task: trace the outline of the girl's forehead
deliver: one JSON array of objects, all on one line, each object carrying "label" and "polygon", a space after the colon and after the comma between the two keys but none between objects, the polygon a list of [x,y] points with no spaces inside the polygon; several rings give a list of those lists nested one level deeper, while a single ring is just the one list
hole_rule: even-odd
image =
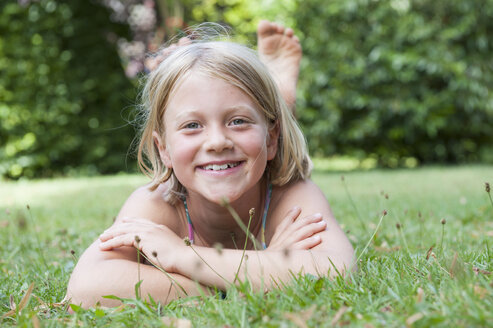
[{"label": "girl's forehead", "polygon": [[238,107],[247,106],[255,108],[257,111],[262,112],[258,105],[258,101],[251,95],[243,90],[245,89],[234,84],[232,80],[199,72],[195,72],[192,74],[187,74],[171,93],[166,107],[166,112],[177,107],[185,108],[206,109],[229,107]]}]

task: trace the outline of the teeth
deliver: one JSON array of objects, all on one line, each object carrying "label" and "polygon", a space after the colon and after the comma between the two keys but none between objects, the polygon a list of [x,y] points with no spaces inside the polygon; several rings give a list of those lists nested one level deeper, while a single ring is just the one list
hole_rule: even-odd
[{"label": "teeth", "polygon": [[206,170],[211,170],[216,171],[225,170],[229,168],[235,167],[239,165],[239,163],[235,162],[237,163],[229,163],[220,165],[214,164],[210,164],[203,167]]}]

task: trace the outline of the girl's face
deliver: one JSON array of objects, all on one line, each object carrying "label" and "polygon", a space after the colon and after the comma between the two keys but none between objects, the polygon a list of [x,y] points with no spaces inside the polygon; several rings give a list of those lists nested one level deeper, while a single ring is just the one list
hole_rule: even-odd
[{"label": "girl's face", "polygon": [[170,100],[164,115],[165,136],[163,142],[155,133],[155,138],[164,164],[173,170],[177,178],[187,189],[190,195],[197,193],[210,201],[219,204],[224,197],[232,203],[258,184],[265,170],[267,161],[274,158],[277,148],[278,128],[269,128],[260,110],[243,91],[221,79],[209,77],[200,73],[194,73],[185,78]]}]

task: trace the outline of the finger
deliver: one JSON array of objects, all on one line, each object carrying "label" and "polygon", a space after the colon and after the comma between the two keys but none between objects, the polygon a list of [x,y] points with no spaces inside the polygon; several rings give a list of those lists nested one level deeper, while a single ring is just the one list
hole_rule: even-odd
[{"label": "finger", "polygon": [[326,222],[322,220],[322,221],[314,223],[304,226],[297,231],[293,234],[293,238],[294,242],[300,241],[304,239],[308,238],[319,232],[325,231],[327,224]]},{"label": "finger", "polygon": [[124,234],[112,238],[107,240],[107,241],[101,243],[99,246],[101,250],[112,250],[112,249],[121,247],[126,246],[132,246],[136,247],[138,246],[136,240],[136,235],[132,234]]},{"label": "finger", "polygon": [[294,222],[298,218],[301,213],[301,208],[298,206],[294,206],[287,214],[285,219],[282,221],[288,223],[288,224]]},{"label": "finger", "polygon": [[132,233],[136,234],[149,231],[156,225],[151,222],[144,222],[147,220],[138,220],[126,218],[123,218],[121,222],[116,224],[103,232],[99,237],[100,241],[105,241],[127,233]]},{"label": "finger", "polygon": [[275,234],[281,233],[287,229],[290,225],[292,225],[301,213],[301,208],[298,206],[296,206],[291,209],[288,212],[285,217],[278,226],[276,230]]},{"label": "finger", "polygon": [[309,223],[319,221],[322,219],[322,214],[320,213],[314,213],[314,214],[300,218],[299,218],[296,220],[302,222],[300,223],[306,222],[304,223],[311,222]]},{"label": "finger", "polygon": [[323,221],[322,215],[319,213],[315,213],[315,214],[302,218],[298,218],[289,228],[293,233],[298,230],[307,225],[318,222]]},{"label": "finger", "polygon": [[307,250],[312,248],[320,244],[321,242],[322,241],[320,236],[319,235],[315,235],[313,236],[305,239],[294,244],[293,243],[292,249],[301,250]]},{"label": "finger", "polygon": [[285,31],[285,35],[289,37],[292,37],[294,35],[294,31],[290,28],[287,28]]},{"label": "finger", "polygon": [[305,225],[298,229],[294,231],[287,231],[284,235],[285,239],[280,241],[285,245],[289,247],[289,246],[309,238],[320,232],[325,231],[327,226],[326,222],[322,220],[322,221],[312,223],[308,225]]},{"label": "finger", "polygon": [[103,242],[116,237],[123,234],[127,233],[127,230],[122,227],[123,224],[118,224],[117,226],[110,228],[106,230],[101,234],[100,233],[99,240]]}]

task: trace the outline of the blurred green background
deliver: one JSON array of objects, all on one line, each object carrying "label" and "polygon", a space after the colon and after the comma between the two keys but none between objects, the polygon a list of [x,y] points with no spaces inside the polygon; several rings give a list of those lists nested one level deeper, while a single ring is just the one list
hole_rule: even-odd
[{"label": "blurred green background", "polygon": [[385,167],[414,166],[425,163],[493,163],[493,0],[333,0],[329,1],[317,0],[113,0],[83,1],[29,0],[0,0],[0,176],[13,179],[78,174],[99,174],[135,171],[136,167],[130,146],[135,135],[132,123],[146,53],[154,51],[176,33],[192,25],[205,21],[212,21],[232,26],[237,41],[255,45],[255,28],[260,19],[274,20],[294,28],[302,43],[304,54],[299,83],[297,112],[312,154],[319,157],[341,156]]}]

